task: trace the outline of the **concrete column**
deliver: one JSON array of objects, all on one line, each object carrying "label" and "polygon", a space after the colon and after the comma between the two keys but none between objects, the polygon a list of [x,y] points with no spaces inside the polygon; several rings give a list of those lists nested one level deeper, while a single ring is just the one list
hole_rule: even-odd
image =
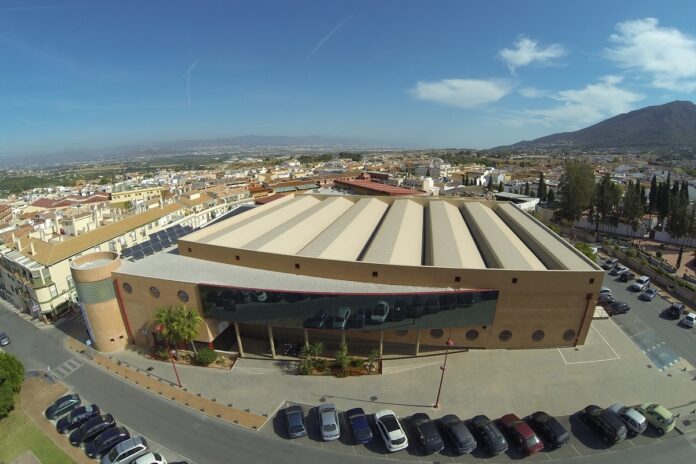
[{"label": "concrete column", "polygon": [[379,348],[379,358],[381,359],[383,356],[383,349],[384,335],[383,331],[380,331]]},{"label": "concrete column", "polygon": [[272,357],[274,359],[276,358],[275,345],[273,338],[273,330],[271,326],[268,326],[268,331],[269,341]]},{"label": "concrete column", "polygon": [[244,358],[244,353],[238,323],[237,321],[233,321],[233,322],[235,333],[236,340],[238,347],[239,354],[240,358]]},{"label": "concrete column", "polygon": [[421,338],[421,332],[418,328],[416,331],[417,333],[415,347],[415,355],[417,356],[419,355],[419,351]]},{"label": "concrete column", "polygon": [[304,341],[304,345],[306,349],[309,345],[309,343],[308,330],[307,329],[303,329]]}]

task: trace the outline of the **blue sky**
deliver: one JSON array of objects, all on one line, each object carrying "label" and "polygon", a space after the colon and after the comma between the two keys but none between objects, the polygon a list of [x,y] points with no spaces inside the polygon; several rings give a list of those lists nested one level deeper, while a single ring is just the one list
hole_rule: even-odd
[{"label": "blue sky", "polygon": [[242,135],[315,135],[353,137],[404,146],[485,148],[586,126],[624,111],[680,99],[696,99],[696,1],[419,1],[164,1],[4,0],[0,5],[0,156],[184,139]]}]

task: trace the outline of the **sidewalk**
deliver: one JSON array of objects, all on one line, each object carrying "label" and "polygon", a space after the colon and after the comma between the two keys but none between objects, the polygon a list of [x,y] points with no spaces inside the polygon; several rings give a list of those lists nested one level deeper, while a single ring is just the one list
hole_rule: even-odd
[{"label": "sidewalk", "polygon": [[5,300],[0,299],[0,305],[16,314],[23,319],[40,329],[48,329],[52,327],[52,324],[47,323],[41,320],[35,318],[29,314],[25,312],[23,312],[18,308],[9,302]]}]

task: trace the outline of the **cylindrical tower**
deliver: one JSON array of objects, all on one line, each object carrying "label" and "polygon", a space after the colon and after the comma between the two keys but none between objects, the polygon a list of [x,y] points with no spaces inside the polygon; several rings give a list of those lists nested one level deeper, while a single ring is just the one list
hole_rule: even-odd
[{"label": "cylindrical tower", "polygon": [[111,252],[96,252],[75,259],[71,264],[71,271],[89,334],[94,344],[94,348],[103,352],[112,352],[124,348],[129,342],[127,330],[123,320],[112,278],[111,273],[119,268],[121,263],[117,253]]}]

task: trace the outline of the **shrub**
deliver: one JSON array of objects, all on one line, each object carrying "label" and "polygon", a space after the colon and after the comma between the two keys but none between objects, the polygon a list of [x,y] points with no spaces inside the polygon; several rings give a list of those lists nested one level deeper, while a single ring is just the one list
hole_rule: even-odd
[{"label": "shrub", "polygon": [[336,367],[340,369],[345,370],[348,365],[349,361],[347,354],[348,348],[345,343],[341,343],[336,353],[335,360]]},{"label": "shrub", "polygon": [[626,255],[629,257],[633,258],[637,256],[636,250],[632,249],[628,249],[627,251],[626,249]]},{"label": "shrub", "polygon": [[161,360],[168,360],[169,358],[169,354],[168,350],[164,347],[158,347],[155,352],[155,357]]},{"label": "shrub", "polygon": [[14,408],[14,401],[15,395],[12,390],[11,386],[7,383],[2,383],[0,386],[0,419],[6,417]]},{"label": "shrub", "polygon": [[2,384],[8,385],[12,392],[17,393],[20,391],[24,378],[24,367],[20,361],[14,356],[8,353],[0,352],[0,379],[2,380]]},{"label": "shrub", "polygon": [[198,364],[206,366],[214,362],[217,358],[217,353],[213,350],[209,348],[205,347],[198,350],[195,356],[195,359]]},{"label": "shrub", "polygon": [[641,257],[640,262],[643,265],[647,265],[648,263],[647,259],[643,258],[642,259]]},{"label": "shrub", "polygon": [[313,367],[318,371],[322,372],[326,370],[328,363],[327,359],[322,358],[318,358],[318,359],[313,360]]},{"label": "shrub", "polygon": [[[658,267],[654,270],[660,275],[665,275],[665,271],[664,270],[662,267]],[[669,275],[666,277],[670,277]]]},{"label": "shrub", "polygon": [[662,259],[663,253],[661,251],[657,251],[655,254],[658,259]]},{"label": "shrub", "polygon": [[660,243],[659,247],[662,251],[663,249],[664,251],[665,247],[664,243]]},{"label": "shrub", "polygon": [[350,366],[354,368],[358,368],[362,367],[364,363],[363,359],[359,358],[352,357],[349,361]]}]

